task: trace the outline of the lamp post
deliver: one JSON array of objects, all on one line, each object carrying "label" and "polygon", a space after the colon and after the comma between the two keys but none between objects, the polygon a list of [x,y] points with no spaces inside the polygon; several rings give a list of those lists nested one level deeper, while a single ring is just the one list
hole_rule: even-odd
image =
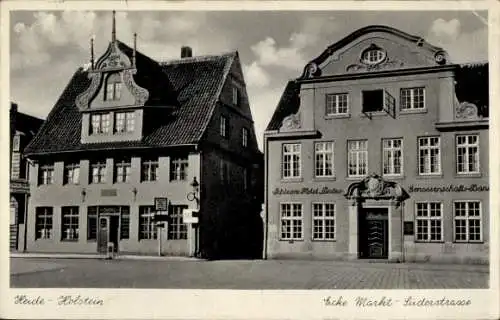
[{"label": "lamp post", "polygon": [[[192,183],[191,181],[190,185],[193,189],[193,191],[188,193],[186,198],[190,201],[196,201],[196,209],[199,213],[200,202],[199,195],[199,183],[196,178],[197,177],[194,177]],[[198,242],[199,242],[198,238],[199,238],[198,234],[199,230],[197,226],[194,226],[191,222],[191,227],[194,228],[194,257],[199,256],[199,246]]]}]

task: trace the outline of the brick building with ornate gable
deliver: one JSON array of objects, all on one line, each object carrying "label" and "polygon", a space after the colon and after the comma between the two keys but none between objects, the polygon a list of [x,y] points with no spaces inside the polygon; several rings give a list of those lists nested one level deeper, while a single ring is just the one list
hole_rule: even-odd
[{"label": "brick building with ornate gable", "polygon": [[[182,47],[181,60],[157,62],[136,50],[135,36],[133,48],[116,39],[114,17],[112,38],[107,51],[94,62],[93,47],[90,68],[77,70],[50,113],[46,122],[24,152],[35,163],[30,169],[30,200],[28,212],[27,252],[69,252],[92,253],[102,252],[100,237],[107,240],[118,253],[157,254],[159,233],[161,232],[161,253],[167,255],[201,255],[208,258],[261,256],[262,223],[261,219],[263,155],[258,148],[238,52],[209,56],[193,56],[190,47]],[[167,198],[169,215],[164,228],[156,229],[154,198]],[[198,223],[183,223],[183,211],[188,208],[199,210]]]},{"label": "brick building with ornate gable", "polygon": [[420,37],[386,26],[369,26],[358,30],[335,43],[305,66],[303,75],[288,83],[264,135],[266,225],[264,256],[268,258],[288,257],[314,259],[385,259],[391,261],[435,261],[481,263],[489,261],[489,173],[488,63],[453,64],[443,49],[433,46]]}]

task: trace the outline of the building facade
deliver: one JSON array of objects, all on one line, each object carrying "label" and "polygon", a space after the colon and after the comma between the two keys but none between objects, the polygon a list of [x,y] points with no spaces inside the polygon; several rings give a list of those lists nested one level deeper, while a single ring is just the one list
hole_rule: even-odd
[{"label": "building facade", "polygon": [[22,151],[32,139],[42,124],[43,120],[18,111],[18,105],[11,102],[10,113],[10,237],[9,246],[10,250],[24,250],[25,236],[26,232],[25,228],[26,226],[25,222],[28,202],[29,198],[29,191],[28,176],[29,172],[27,159],[22,156]]},{"label": "building facade", "polygon": [[[214,258],[260,255],[262,243],[252,238],[263,229],[260,214],[263,185],[258,180],[263,167],[263,155],[258,149],[238,53],[194,57],[189,47],[182,47],[180,60],[156,62],[136,50],[135,39],[133,48],[116,39],[113,22],[112,39],[106,52],[95,62],[92,54],[90,66],[75,73],[38,134],[25,151],[35,164],[30,167],[30,200],[28,219],[27,250],[33,252],[60,252],[103,253],[109,243],[117,253],[180,255]],[[168,215],[158,228],[158,216],[154,206],[155,198],[166,199]],[[198,210],[198,218],[186,217],[184,209]]]},{"label": "building facade", "polygon": [[486,263],[489,255],[488,112],[488,63],[461,65],[453,64],[444,50],[428,43],[423,39],[386,26],[368,26],[353,33],[328,47],[320,56],[308,63],[300,77],[288,83],[265,133],[265,198],[266,204],[264,256],[268,258],[289,257],[327,259],[386,259],[390,261],[426,261]]}]

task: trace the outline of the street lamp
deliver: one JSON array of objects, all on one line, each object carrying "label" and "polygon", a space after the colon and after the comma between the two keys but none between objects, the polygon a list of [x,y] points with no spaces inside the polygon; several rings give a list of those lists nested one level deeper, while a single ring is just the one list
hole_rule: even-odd
[{"label": "street lamp", "polygon": [[193,189],[193,191],[188,193],[187,195],[187,199],[190,201],[196,201],[197,207],[198,209],[199,205],[199,196],[198,198],[199,190],[199,184],[196,178],[197,177],[194,177],[192,183],[191,181],[190,185]]}]

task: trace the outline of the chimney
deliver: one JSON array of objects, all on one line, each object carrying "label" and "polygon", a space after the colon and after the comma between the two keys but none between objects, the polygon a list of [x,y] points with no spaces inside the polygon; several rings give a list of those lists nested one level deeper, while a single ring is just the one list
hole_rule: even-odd
[{"label": "chimney", "polygon": [[192,51],[191,47],[186,46],[182,46],[184,47],[181,47],[181,58],[188,58],[192,57]]}]

